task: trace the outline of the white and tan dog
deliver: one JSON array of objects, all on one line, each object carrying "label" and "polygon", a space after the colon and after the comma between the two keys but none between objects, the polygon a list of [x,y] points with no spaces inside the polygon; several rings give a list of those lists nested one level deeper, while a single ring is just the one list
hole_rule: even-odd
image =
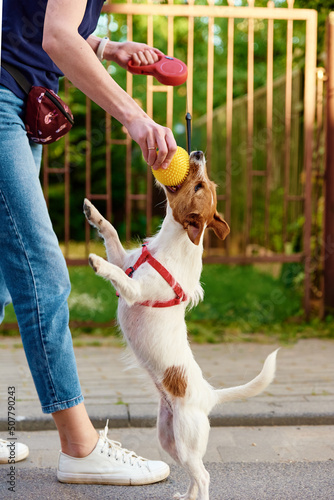
[{"label": "white and tan dog", "polygon": [[92,254],[88,260],[96,273],[111,282],[119,294],[118,321],[126,340],[134,352],[139,362],[151,376],[161,396],[159,405],[158,428],[159,439],[162,446],[174,460],[186,469],[190,477],[190,486],[184,495],[176,494],[175,498],[190,500],[209,500],[209,475],[204,467],[202,459],[206,451],[209,429],[208,415],[216,404],[257,395],[270,384],[274,376],[276,360],[276,351],[268,356],[260,374],[248,384],[232,388],[216,390],[203,378],[202,372],[194,358],[188,342],[185,315],[186,308],[197,304],[203,296],[200,280],[202,265],[203,239],[205,228],[212,228],[219,238],[224,239],[229,233],[228,225],[217,212],[215,184],[208,179],[203,152],[197,151],[190,154],[190,171],[184,183],[175,192],[163,186],[167,197],[167,214],[157,235],[147,240],[147,245],[130,251],[125,251],[113,226],[105,220],[87,199],[84,203],[84,212],[90,224],[96,227],[105,242],[108,261]]}]

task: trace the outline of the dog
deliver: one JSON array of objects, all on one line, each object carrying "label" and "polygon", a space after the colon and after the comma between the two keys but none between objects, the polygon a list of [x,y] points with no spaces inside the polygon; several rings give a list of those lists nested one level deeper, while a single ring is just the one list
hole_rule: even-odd
[{"label": "dog", "polygon": [[160,394],[159,410],[157,423],[159,440],[163,449],[179,464],[184,467],[190,477],[190,486],[185,494],[176,493],[174,498],[188,500],[208,500],[210,479],[202,460],[206,450],[210,428],[208,414],[219,403],[255,396],[264,390],[274,378],[276,363],[276,351],[268,356],[259,375],[251,381],[241,386],[215,390],[203,377],[202,372],[194,358],[188,342],[185,315],[186,309],[195,305],[204,297],[200,281],[202,266],[203,240],[205,228],[211,228],[222,241],[230,232],[229,226],[217,211],[216,185],[208,178],[204,154],[200,151],[191,152],[189,173],[184,182],[178,188],[170,188],[157,183],[165,192],[167,200],[166,215],[158,233],[147,240],[143,247],[125,251],[114,228],[86,198],[84,202],[84,212],[89,223],[97,229],[104,240],[108,261],[93,254],[89,255],[89,264],[98,275],[110,281],[119,295],[118,322],[128,344],[132,349],[140,365],[145,368],[153,380]]}]

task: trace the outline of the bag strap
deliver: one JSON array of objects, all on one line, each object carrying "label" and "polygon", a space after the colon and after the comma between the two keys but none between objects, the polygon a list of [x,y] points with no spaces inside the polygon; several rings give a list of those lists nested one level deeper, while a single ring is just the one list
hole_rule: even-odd
[{"label": "bag strap", "polygon": [[1,64],[4,69],[12,76],[17,83],[27,95],[28,95],[32,86],[21,72],[15,67],[8,63],[3,61]]}]

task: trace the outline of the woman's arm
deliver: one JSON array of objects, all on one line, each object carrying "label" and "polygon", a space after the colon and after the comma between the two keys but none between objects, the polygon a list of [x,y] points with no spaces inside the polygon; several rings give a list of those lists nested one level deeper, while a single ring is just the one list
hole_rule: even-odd
[{"label": "woman's arm", "polygon": [[[141,147],[145,161],[154,168],[167,167],[176,150],[176,143],[172,133],[169,129],[156,124],[118,84],[114,81],[97,58],[93,48],[77,31],[83,18],[86,6],[86,0],[48,0],[45,18],[43,40],[43,48],[55,63],[74,85],[87,95],[91,99],[126,127],[130,135]],[[147,149],[155,146],[159,149],[158,153],[152,149]],[[123,55],[123,64],[127,56]]]}]

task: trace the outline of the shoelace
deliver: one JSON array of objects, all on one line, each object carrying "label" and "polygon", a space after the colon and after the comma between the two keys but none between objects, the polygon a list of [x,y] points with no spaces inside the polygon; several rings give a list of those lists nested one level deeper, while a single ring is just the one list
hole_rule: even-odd
[{"label": "shoelace", "polygon": [[101,450],[102,454],[106,446],[108,451],[108,456],[113,455],[116,460],[122,460],[124,464],[127,463],[131,466],[139,466],[137,467],[147,466],[147,461],[144,457],[139,456],[133,451],[128,450],[122,447],[121,443],[110,439],[107,437],[109,420],[108,419],[106,425],[103,431],[100,431],[100,436],[103,440],[104,444]]}]

